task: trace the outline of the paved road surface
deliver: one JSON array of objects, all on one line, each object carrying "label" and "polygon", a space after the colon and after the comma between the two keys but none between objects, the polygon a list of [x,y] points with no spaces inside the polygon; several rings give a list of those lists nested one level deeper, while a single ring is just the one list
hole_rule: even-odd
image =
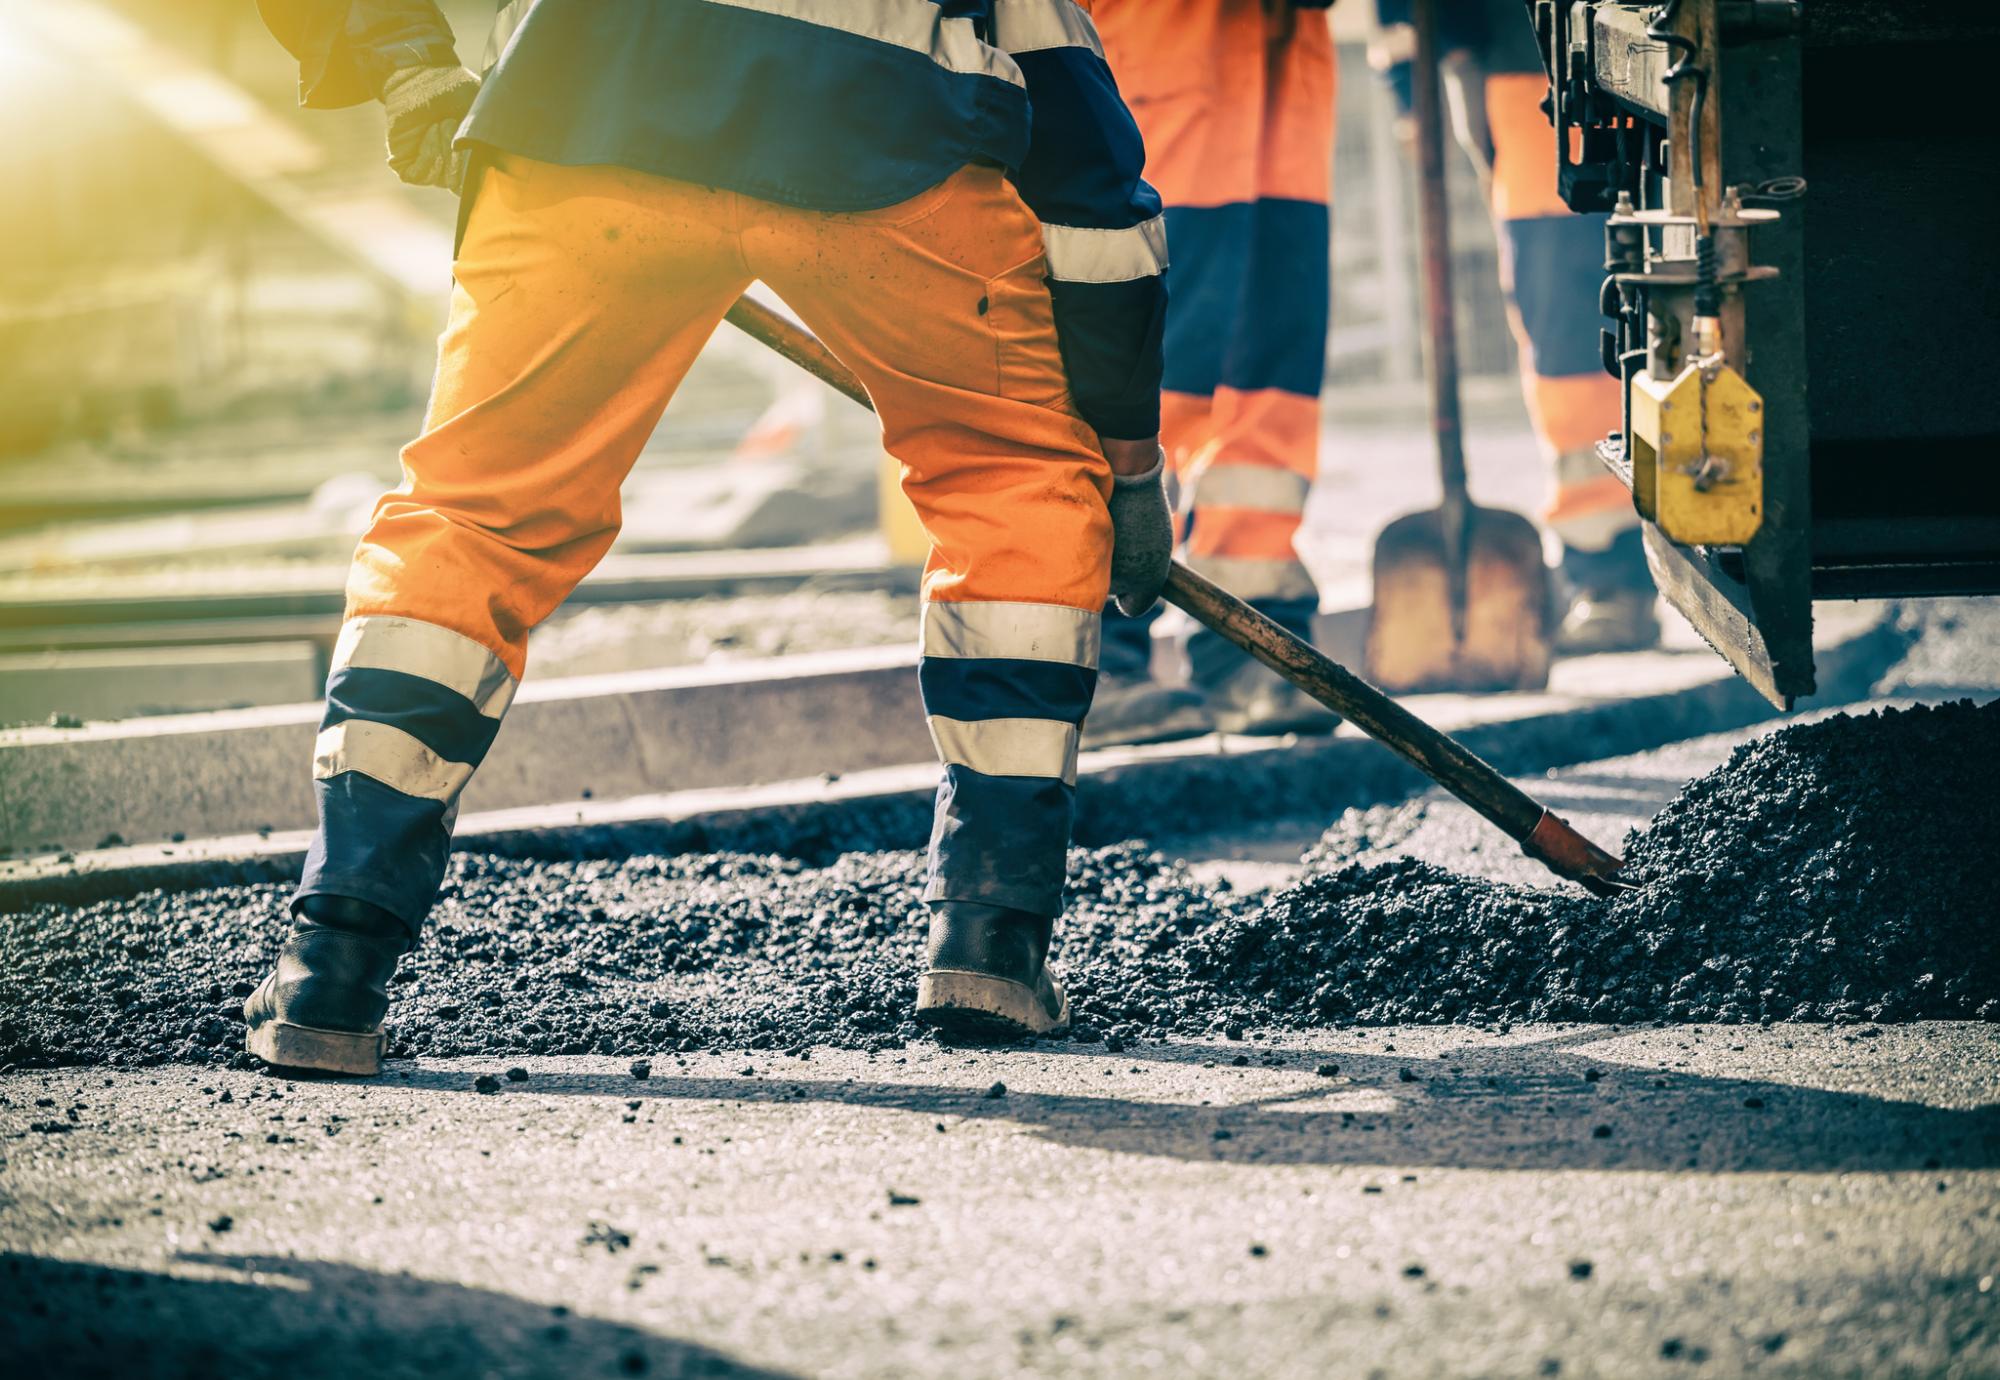
[{"label": "paved road surface", "polygon": [[[402,1064],[372,1084],[297,1083],[203,1070],[17,1072],[0,1078],[1,1357],[22,1347],[67,1373],[157,1373],[838,1376],[1996,1375],[2000,1367],[2000,1026],[1395,1029],[1331,1033],[1308,1040],[1028,1050],[661,1057],[643,1082],[616,1059],[528,1059],[517,1083],[501,1061]],[[1729,736],[1566,772],[1546,786],[1608,838],[1729,749]],[[1506,872],[1514,855],[1442,804],[1399,820],[1403,846],[1461,867]],[[1211,839],[1208,856],[1255,851]]]},{"label": "paved road surface", "polygon": [[528,1060],[529,1079],[482,1096],[467,1062],[402,1067],[375,1085],[292,1084],[216,1072],[14,1074],[0,1083],[6,1190],[0,1355],[30,1340],[49,1363],[182,1359],[236,1374],[485,1374],[1090,1375],[1678,1375],[1686,1373],[1991,1375],[1999,1369],[2000,1033],[1988,1026],[1902,1028],[1373,1030],[1273,1048],[1255,1043],[1050,1052],[697,1057],[636,1080],[615,1060]]}]

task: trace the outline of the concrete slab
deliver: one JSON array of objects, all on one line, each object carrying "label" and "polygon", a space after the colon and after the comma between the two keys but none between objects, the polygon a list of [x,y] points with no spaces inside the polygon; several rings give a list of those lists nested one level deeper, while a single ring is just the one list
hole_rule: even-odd
[{"label": "concrete slab", "polygon": [[2000,1030],[1936,1024],[1907,1027],[1376,1029],[1296,1041],[1027,1050],[659,1056],[648,1081],[603,1058],[504,1060],[407,1063],[366,1084],[291,1083],[213,1070],[68,1070],[0,1076],[0,1241],[10,1306],[0,1310],[0,1348],[31,1372],[325,1375],[1301,1376],[1987,1375],[2000,1370]]}]

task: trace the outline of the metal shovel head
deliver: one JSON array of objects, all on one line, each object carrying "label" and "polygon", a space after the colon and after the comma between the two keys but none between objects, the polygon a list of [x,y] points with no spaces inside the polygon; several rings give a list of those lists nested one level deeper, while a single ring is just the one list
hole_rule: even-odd
[{"label": "metal shovel head", "polygon": [[1454,635],[1449,574],[1440,510],[1410,513],[1390,523],[1376,541],[1373,566],[1373,606],[1365,646],[1365,677],[1388,692],[1537,690],[1546,687],[1552,652],[1552,602],[1549,573],[1542,555],[1540,534],[1529,520],[1516,513],[1473,506],[1467,516],[1465,603],[1462,639]]}]

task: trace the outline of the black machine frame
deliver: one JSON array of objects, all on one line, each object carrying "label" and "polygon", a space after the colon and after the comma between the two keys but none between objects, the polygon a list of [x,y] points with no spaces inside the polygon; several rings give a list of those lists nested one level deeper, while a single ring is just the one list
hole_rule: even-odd
[{"label": "black machine frame", "polygon": [[[1752,259],[1723,287],[1725,327],[1740,336],[1731,351],[1763,404],[1761,525],[1741,546],[1686,546],[1646,521],[1646,551],[1662,593],[1756,689],[1783,708],[1813,691],[1812,602],[1818,599],[2000,593],[2000,378],[1987,365],[2000,306],[2000,257],[1981,247],[2000,215],[1984,122],[1952,119],[1937,92],[1974,89],[2000,27],[2000,13],[1950,0],[1528,0],[1551,81],[1550,105],[1563,199],[1579,212],[1659,206],[1670,173],[1694,182],[1696,197],[1779,213],[1747,234]],[[1630,385],[1647,329],[1647,291],[1606,279],[1605,367],[1626,381],[1628,426],[1599,452],[1629,486]],[[1613,228],[1606,270],[1632,266],[1630,245],[1621,253]]]}]

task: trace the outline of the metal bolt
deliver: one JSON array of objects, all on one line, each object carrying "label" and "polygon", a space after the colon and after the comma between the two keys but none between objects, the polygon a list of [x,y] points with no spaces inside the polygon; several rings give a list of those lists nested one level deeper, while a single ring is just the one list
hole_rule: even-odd
[{"label": "metal bolt", "polygon": [[1761,412],[1762,406],[1761,402],[1753,400],[1748,405],[1748,410],[1752,413],[1756,413]]}]

